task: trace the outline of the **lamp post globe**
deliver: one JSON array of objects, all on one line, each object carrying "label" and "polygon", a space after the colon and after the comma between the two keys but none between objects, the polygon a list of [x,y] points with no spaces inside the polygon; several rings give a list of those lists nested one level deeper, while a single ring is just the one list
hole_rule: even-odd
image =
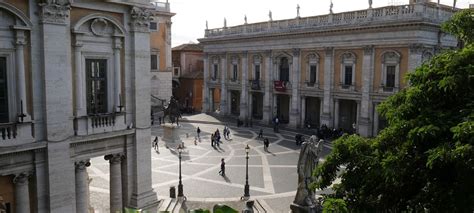
[{"label": "lamp post globe", "polygon": [[181,154],[183,150],[182,146],[180,145],[182,144],[179,144],[177,150],[178,150],[179,160],[179,176],[178,193],[178,197],[182,197],[184,196],[183,191],[182,179],[181,170]]},{"label": "lamp post globe", "polygon": [[244,196],[242,197],[246,198],[250,197],[249,189],[248,176],[248,162],[249,158],[248,153],[249,155],[250,148],[247,143],[245,148],[246,156],[246,181],[244,189]]}]

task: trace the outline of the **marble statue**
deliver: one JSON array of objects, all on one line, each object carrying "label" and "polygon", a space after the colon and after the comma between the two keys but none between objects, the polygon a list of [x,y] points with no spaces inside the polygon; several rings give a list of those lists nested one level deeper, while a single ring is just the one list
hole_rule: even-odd
[{"label": "marble statue", "polygon": [[269,20],[272,21],[272,13],[270,9],[269,14]]},{"label": "marble statue", "polygon": [[300,17],[300,7],[298,3],[297,6],[297,17]]},{"label": "marble statue", "polygon": [[333,4],[332,0],[331,0],[330,5],[330,14],[334,13],[333,12]]},{"label": "marble statue", "polygon": [[245,14],[244,19],[244,23],[247,24],[247,16]]},{"label": "marble statue", "polygon": [[292,205],[291,206],[291,210],[295,213],[306,212],[310,213],[315,212],[320,208],[320,204],[315,198],[314,191],[310,189],[310,185],[313,180],[312,174],[314,170],[318,164],[320,154],[322,150],[322,145],[324,141],[319,139],[314,135],[302,144],[299,158],[297,167],[298,175],[298,187],[296,195]]}]

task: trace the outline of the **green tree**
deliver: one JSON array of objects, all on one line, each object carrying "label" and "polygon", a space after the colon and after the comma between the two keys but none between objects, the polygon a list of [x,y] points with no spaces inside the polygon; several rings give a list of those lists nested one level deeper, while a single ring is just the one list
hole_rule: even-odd
[{"label": "green tree", "polygon": [[335,141],[333,150],[328,156],[325,162],[315,169],[314,174],[318,180],[312,185],[316,188],[328,188],[336,178],[341,166],[345,167],[340,175],[341,183],[333,186],[335,193],[329,197],[342,199],[349,209],[356,212],[364,212],[385,211],[389,212],[412,211],[453,212],[472,212],[474,208],[474,47],[474,10],[465,10],[455,14],[452,19],[442,26],[444,30],[456,36],[465,43],[464,48],[445,52],[436,56],[407,76],[411,86],[390,97],[377,108],[387,120],[389,125],[376,138],[368,139],[353,135],[346,135]]}]

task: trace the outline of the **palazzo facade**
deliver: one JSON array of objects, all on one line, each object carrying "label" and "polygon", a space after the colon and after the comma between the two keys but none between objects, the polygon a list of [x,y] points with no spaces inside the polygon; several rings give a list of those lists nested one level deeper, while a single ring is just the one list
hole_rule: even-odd
[{"label": "palazzo facade", "polygon": [[350,132],[355,127],[358,133],[364,136],[375,136],[386,122],[377,113],[376,106],[388,97],[408,85],[404,78],[406,74],[444,48],[454,48],[457,44],[455,38],[440,31],[440,25],[451,17],[453,10],[446,6],[418,0],[407,5],[392,6],[309,17],[301,17],[285,20],[272,20],[270,15],[270,21],[213,29],[206,29],[204,38],[199,39],[204,48],[204,69],[203,112],[216,112],[221,114],[238,116],[241,120],[269,124],[276,116],[285,125],[295,128],[310,125],[314,127],[324,124],[332,128],[341,128]]},{"label": "palazzo facade", "polygon": [[91,158],[103,156],[110,165],[110,212],[122,211],[123,207],[147,208],[156,204],[157,196],[152,187],[150,141],[151,136],[150,121],[150,91],[151,67],[150,24],[160,11],[169,14],[169,3],[163,5],[151,4],[149,0],[109,0],[103,1],[71,0],[1,0],[0,6],[0,195],[3,200],[2,210],[14,213],[45,212],[89,212],[88,176],[87,171]]}]

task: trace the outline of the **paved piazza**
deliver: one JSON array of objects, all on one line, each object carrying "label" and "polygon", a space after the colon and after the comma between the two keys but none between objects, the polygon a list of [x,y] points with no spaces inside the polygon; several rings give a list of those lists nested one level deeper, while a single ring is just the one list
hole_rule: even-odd
[{"label": "paved piazza", "polygon": [[[249,155],[249,180],[251,199],[257,199],[264,205],[271,208],[270,212],[287,212],[296,192],[297,184],[297,170],[296,166],[299,155],[299,148],[295,144],[294,137],[297,132],[282,130],[277,135],[269,128],[263,128],[264,134],[270,141],[269,152],[263,151],[263,141],[257,138],[260,127],[255,125],[251,128],[242,127],[237,128],[233,122],[228,124],[231,130],[231,140],[226,140],[216,149],[211,147],[210,136],[217,128],[222,133],[225,124],[208,115],[199,114],[185,117],[189,122],[181,122],[181,137],[186,147],[182,154],[182,173],[184,193],[190,202],[210,202],[214,203],[239,201],[244,192],[245,178],[245,147],[247,143],[251,148]],[[152,168],[153,188],[158,194],[159,199],[168,198],[170,186],[178,186],[178,154],[176,150],[167,149],[160,138],[159,154],[152,149]],[[91,199],[91,204],[97,212],[109,212],[109,164],[102,158],[91,159],[91,165],[88,169],[89,175],[92,180],[90,185]],[[226,165],[226,178],[219,175],[221,157],[225,159]],[[194,139],[198,125],[201,130],[201,142],[194,143]],[[159,126],[155,126],[152,131],[152,135],[161,136],[163,129]],[[323,150],[323,156],[327,155],[330,150],[330,145],[326,143]]]}]

